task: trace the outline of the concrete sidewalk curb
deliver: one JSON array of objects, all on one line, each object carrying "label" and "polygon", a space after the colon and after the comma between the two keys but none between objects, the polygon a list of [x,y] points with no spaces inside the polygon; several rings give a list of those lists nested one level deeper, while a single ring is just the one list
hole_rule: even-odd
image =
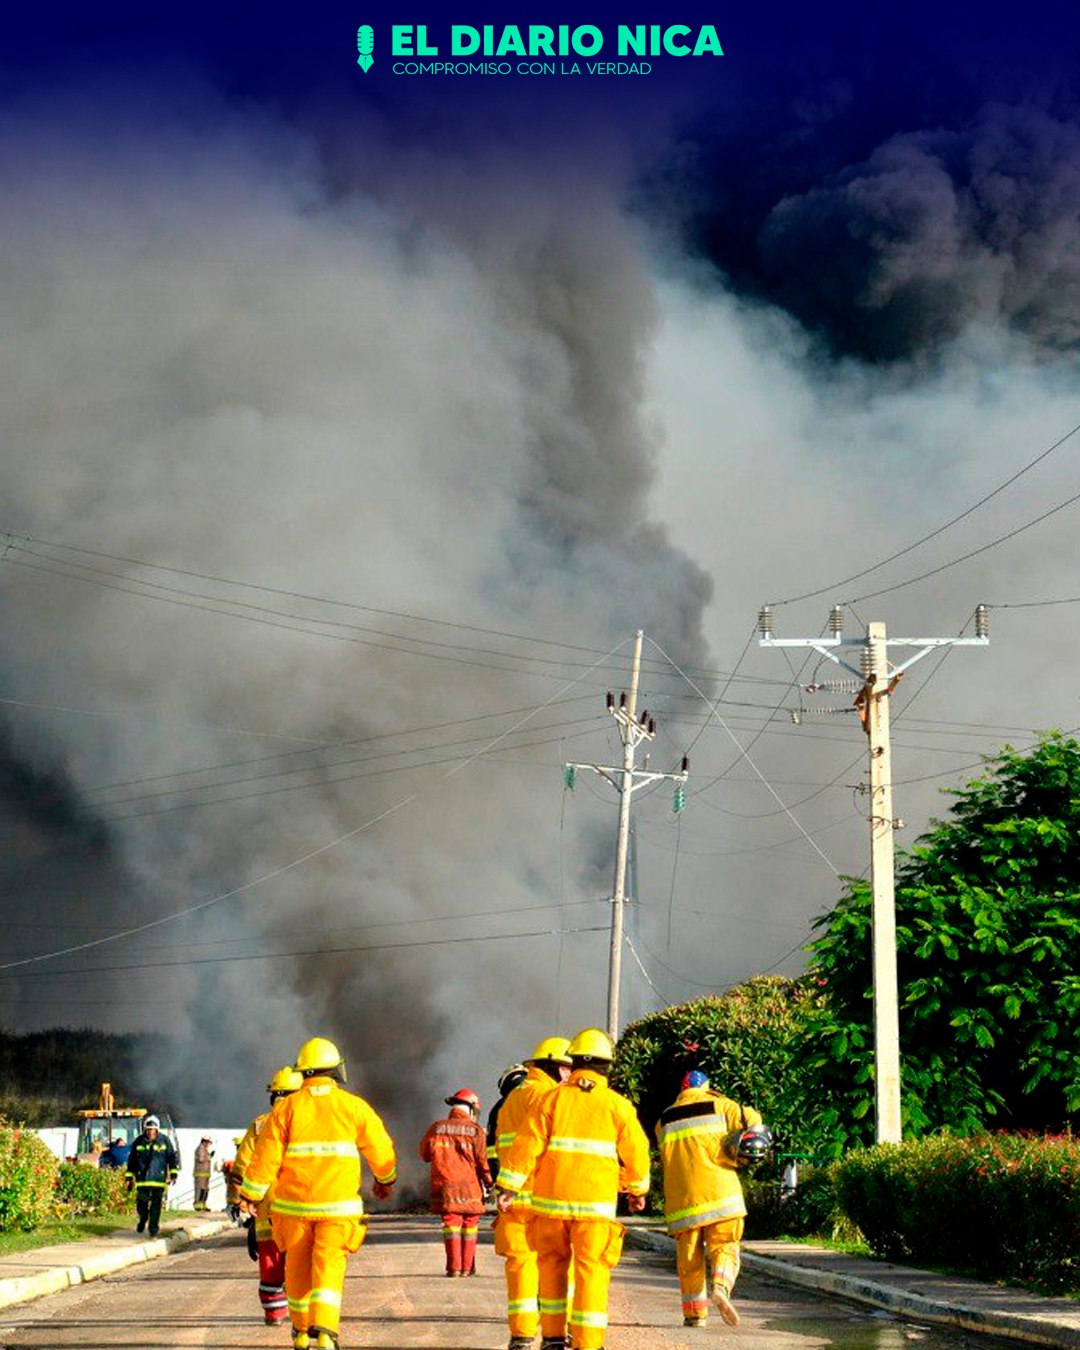
[{"label": "concrete sidewalk curb", "polygon": [[[742,1268],[766,1277],[877,1307],[900,1315],[968,1330],[1070,1350],[1080,1348],[1080,1305],[1069,1299],[1043,1298],[1025,1293],[936,1275],[926,1271],[889,1266],[895,1281],[935,1282],[962,1290],[960,1299],[929,1296],[866,1277],[827,1271],[809,1264],[798,1265],[798,1244],[792,1244],[790,1254],[766,1255],[742,1249]],[[675,1239],[652,1229],[628,1228],[626,1241],[650,1250],[675,1255]],[[1012,1308],[971,1306],[984,1301],[1018,1304]]]},{"label": "concrete sidewalk curb", "polygon": [[[64,1244],[60,1247],[31,1249],[0,1261],[0,1269],[17,1262],[31,1264],[36,1260],[48,1260],[49,1251],[63,1252],[67,1258],[26,1275],[0,1278],[0,1309],[75,1286],[116,1272],[129,1266],[150,1261],[176,1252],[233,1228],[232,1220],[222,1215],[220,1219],[190,1220],[154,1239],[140,1240],[124,1246],[102,1249],[92,1241]],[[71,1254],[81,1244],[88,1249],[85,1259],[71,1263]]]}]

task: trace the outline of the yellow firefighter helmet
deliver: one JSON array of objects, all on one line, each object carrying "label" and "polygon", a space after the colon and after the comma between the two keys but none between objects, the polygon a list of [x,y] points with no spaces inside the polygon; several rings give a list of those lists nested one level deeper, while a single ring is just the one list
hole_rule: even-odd
[{"label": "yellow firefighter helmet", "polygon": [[532,1053],[529,1062],[534,1062],[538,1060],[550,1060],[555,1062],[570,1065],[569,1047],[571,1042],[568,1038],[557,1036],[551,1036],[540,1041]]},{"label": "yellow firefighter helmet", "polygon": [[297,1056],[295,1067],[296,1071],[305,1076],[344,1067],[343,1057],[334,1043],[325,1038],[315,1037],[307,1041],[301,1046]]},{"label": "yellow firefighter helmet", "polygon": [[290,1093],[299,1089],[303,1083],[303,1075],[291,1065],[286,1065],[276,1071],[271,1078],[267,1086],[267,1091],[272,1094]]},{"label": "yellow firefighter helmet", "polygon": [[571,1058],[582,1057],[611,1061],[614,1053],[612,1040],[605,1031],[597,1028],[589,1028],[581,1031],[570,1041],[567,1052]]}]

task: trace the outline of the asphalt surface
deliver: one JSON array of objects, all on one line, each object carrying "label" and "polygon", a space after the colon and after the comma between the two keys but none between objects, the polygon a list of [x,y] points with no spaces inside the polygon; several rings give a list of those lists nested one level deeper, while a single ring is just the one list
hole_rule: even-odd
[{"label": "asphalt surface", "polygon": [[[760,1240],[743,1244],[743,1270],[819,1292],[834,1295],[919,1321],[1057,1347],[1080,1347],[1080,1303],[1067,1298],[1043,1297],[1016,1289],[872,1259],[854,1257],[819,1246]],[[645,1226],[632,1230],[631,1240],[659,1251],[674,1251],[674,1241],[665,1234]]]},{"label": "asphalt surface", "polygon": [[[828,1346],[857,1350],[883,1350],[915,1340],[938,1345],[926,1324],[1055,1346],[1080,1347],[1080,1304],[789,1243],[747,1242],[736,1298],[744,1323],[733,1331],[714,1317],[705,1331],[682,1329],[670,1238],[643,1222],[634,1222],[611,1290],[609,1350],[683,1350],[710,1345],[719,1335],[735,1350],[750,1344],[783,1350]],[[257,1306],[255,1269],[246,1256],[242,1234],[221,1217],[167,1221],[158,1240],[144,1241],[130,1231],[0,1259],[0,1346],[14,1350],[102,1350],[107,1347],[165,1350],[173,1347],[288,1348],[288,1331],[263,1325]],[[434,1345],[449,1350],[499,1350],[507,1344],[502,1269],[485,1226],[476,1279],[448,1281],[441,1277],[441,1250],[437,1222],[427,1217],[384,1215],[374,1217],[370,1239],[349,1265],[342,1330],[343,1349],[392,1350]]]}]

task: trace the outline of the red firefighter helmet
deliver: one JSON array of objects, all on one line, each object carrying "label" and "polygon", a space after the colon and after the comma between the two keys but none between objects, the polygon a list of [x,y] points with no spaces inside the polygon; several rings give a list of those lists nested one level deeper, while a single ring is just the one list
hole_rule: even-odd
[{"label": "red firefighter helmet", "polygon": [[451,1095],[444,1099],[446,1104],[450,1106],[466,1106],[474,1115],[478,1116],[481,1110],[481,1100],[475,1092],[466,1088],[460,1088]]}]

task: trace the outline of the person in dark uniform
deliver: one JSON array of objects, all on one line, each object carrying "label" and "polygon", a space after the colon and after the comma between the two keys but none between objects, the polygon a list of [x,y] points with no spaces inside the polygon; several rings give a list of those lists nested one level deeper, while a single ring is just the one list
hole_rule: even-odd
[{"label": "person in dark uniform", "polygon": [[141,1233],[147,1230],[152,1238],[158,1234],[161,1213],[167,1186],[176,1180],[179,1170],[179,1158],[170,1140],[160,1135],[160,1122],[156,1116],[150,1115],[143,1122],[143,1132],[133,1143],[125,1169],[129,1188],[135,1187],[138,1218],[137,1232]]}]

